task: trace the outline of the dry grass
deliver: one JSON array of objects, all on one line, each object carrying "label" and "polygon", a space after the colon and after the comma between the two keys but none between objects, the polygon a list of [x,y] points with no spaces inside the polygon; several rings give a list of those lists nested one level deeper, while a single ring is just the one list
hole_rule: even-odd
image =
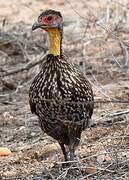
[{"label": "dry grass", "polygon": [[[81,179],[129,179],[129,110],[129,44],[128,40],[129,26],[129,1],[125,0],[121,0],[117,1],[113,0],[106,0],[102,1],[90,0],[86,2],[82,0],[79,2],[66,0],[54,1],[44,1],[46,0],[33,1],[27,0],[18,2],[13,0],[13,5],[11,6],[12,1],[9,0],[8,4],[3,1],[0,2],[1,7],[0,18],[1,23],[0,36],[0,137],[1,141],[0,146],[4,146],[11,149],[12,155],[8,157],[0,157],[0,178],[3,179],[54,179]],[[31,25],[38,15],[40,10],[46,8],[53,8],[60,9],[65,17],[64,30],[64,41],[63,45],[65,53],[69,54],[70,59],[75,65],[80,67],[82,71],[86,74],[93,87],[95,99],[95,108],[93,117],[89,128],[83,132],[81,141],[76,153],[78,157],[71,167],[67,168],[62,168],[63,161],[61,150],[56,142],[41,131],[39,127],[37,118],[30,113],[28,102],[28,91],[31,81],[36,73],[39,71],[39,67],[43,57],[47,52],[46,34],[39,32],[31,33]]]}]

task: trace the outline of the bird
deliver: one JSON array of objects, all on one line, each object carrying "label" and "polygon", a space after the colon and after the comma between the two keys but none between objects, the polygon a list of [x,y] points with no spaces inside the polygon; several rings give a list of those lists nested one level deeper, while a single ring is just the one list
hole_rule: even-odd
[{"label": "bird", "polygon": [[94,105],[94,100],[93,91],[91,85],[88,80],[81,71],[72,64],[69,57],[62,50],[63,28],[63,18],[60,11],[49,9],[43,11],[39,16],[36,22],[32,25],[32,30],[40,29],[48,34],[48,53],[42,63],[38,74],[34,78],[30,86],[29,93],[29,99],[30,109],[32,113],[38,116],[39,120],[39,124],[42,130],[48,135],[55,139],[59,144],[63,153],[64,158],[65,162],[68,161],[73,161],[75,157],[75,151],[79,143],[81,138],[81,134],[88,126],[90,120],[93,113]]}]

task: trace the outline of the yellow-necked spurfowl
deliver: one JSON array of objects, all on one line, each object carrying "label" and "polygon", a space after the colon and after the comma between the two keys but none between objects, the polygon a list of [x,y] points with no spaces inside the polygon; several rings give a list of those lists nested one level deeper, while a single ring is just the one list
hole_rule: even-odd
[{"label": "yellow-necked spurfowl", "polygon": [[29,93],[30,103],[31,112],[36,114],[39,118],[40,125],[43,131],[52,137],[57,140],[60,145],[64,155],[65,161],[69,160],[68,157],[68,153],[65,151],[67,146],[70,153],[70,160],[73,161],[75,149],[78,145],[82,131],[87,127],[89,119],[91,118],[93,111],[94,102],[93,101],[93,93],[90,85],[87,79],[83,75],[80,71],[75,68],[69,63],[68,58],[65,57],[62,51],[63,24],[63,19],[61,13],[57,11],[53,10],[47,10],[42,12],[38,18],[37,22],[33,25],[32,30],[39,28],[45,30],[48,34],[49,53],[43,63],[40,72],[36,76],[33,81],[31,85]]}]

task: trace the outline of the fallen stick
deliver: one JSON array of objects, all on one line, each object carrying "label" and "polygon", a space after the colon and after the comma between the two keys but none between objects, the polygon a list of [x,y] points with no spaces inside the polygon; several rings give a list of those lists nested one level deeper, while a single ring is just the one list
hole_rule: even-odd
[{"label": "fallen stick", "polygon": [[[122,123],[126,123],[127,122],[127,118],[124,122],[124,119],[123,118],[119,118],[120,117],[119,116],[127,114],[129,114],[129,109],[123,109],[125,110],[118,111],[108,114],[105,115],[97,121],[91,120],[90,125],[89,123],[89,127],[93,127],[104,126],[110,126],[114,124],[115,123],[121,122]],[[112,118],[114,117],[118,117],[118,118]]]},{"label": "fallen stick", "polygon": [[15,74],[23,71],[28,70],[39,64],[41,64],[46,57],[47,53],[45,53],[42,58],[42,53],[39,59],[37,60],[34,59],[34,60],[28,63],[25,67],[20,67],[22,68],[17,69],[7,72],[4,74],[0,75],[0,77],[3,77]]}]

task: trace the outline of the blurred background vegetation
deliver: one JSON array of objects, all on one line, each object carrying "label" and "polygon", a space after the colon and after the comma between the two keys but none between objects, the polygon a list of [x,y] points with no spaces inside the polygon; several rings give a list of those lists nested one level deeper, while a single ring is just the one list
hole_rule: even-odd
[{"label": "blurred background vegetation", "polygon": [[[129,179],[129,174],[128,170],[129,166],[129,82],[129,0],[123,0],[64,0],[6,0],[8,1],[0,0],[0,11],[0,146],[8,147],[12,151],[12,155],[8,157],[0,157],[0,178],[3,179],[81,179]],[[55,141],[41,132],[39,127],[37,118],[30,113],[28,102],[28,89],[33,78],[38,72],[44,57],[47,52],[47,37],[45,33],[40,30],[32,33],[31,27],[39,15],[44,9],[55,9],[61,11],[64,18],[64,30],[63,49],[66,55],[69,56],[70,61],[80,68],[90,81],[93,87],[95,100],[95,108],[93,117],[90,126],[83,134],[81,144],[77,150],[79,169],[73,173],[68,171],[71,169],[62,169],[58,162],[62,160],[60,149]]]}]

